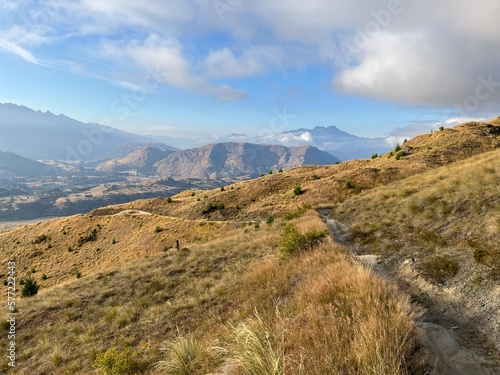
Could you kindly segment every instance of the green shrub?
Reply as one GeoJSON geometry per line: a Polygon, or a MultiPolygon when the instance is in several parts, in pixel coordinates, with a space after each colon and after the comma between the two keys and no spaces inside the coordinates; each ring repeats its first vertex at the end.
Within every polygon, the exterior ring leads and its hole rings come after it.
{"type": "Polygon", "coordinates": [[[355,184],[352,181],[348,180],[345,183],[345,187],[348,189],[353,189],[355,188],[355,184]]]}
{"type": "Polygon", "coordinates": [[[209,202],[202,212],[204,214],[208,214],[214,211],[218,211],[216,210],[222,211],[225,207],[224,203],[220,203],[220,204],[209,202]]]}
{"type": "Polygon", "coordinates": [[[80,246],[87,242],[96,241],[98,236],[98,230],[94,228],[87,236],[83,236],[79,238],[78,242],[80,246]]]}
{"type": "Polygon", "coordinates": [[[376,153],[374,153],[373,155],[372,153],[371,159],[375,159],[379,157],[380,156],[376,153]]]}
{"type": "Polygon", "coordinates": [[[403,155],[402,156],[402,152],[398,152],[395,157],[396,160],[400,160],[403,155]]]}
{"type": "Polygon", "coordinates": [[[81,278],[81,274],[78,270],[75,275],[77,279],[81,278]]]}
{"type": "Polygon", "coordinates": [[[396,145],[394,149],[394,153],[395,151],[396,153],[400,151],[401,151],[401,147],[399,143],[397,144],[396,145]]]}
{"type": "Polygon", "coordinates": [[[164,229],[159,226],[158,225],[155,229],[155,233],[159,233],[163,231],[164,229]]]}
{"type": "Polygon", "coordinates": [[[42,280],[47,280],[47,278],[48,278],[46,274],[43,274],[41,277],[42,280]]]}
{"type": "Polygon", "coordinates": [[[24,280],[22,291],[22,296],[25,297],[36,295],[38,292],[39,287],[35,279],[33,279],[30,275],[28,278],[24,280]]]}
{"type": "Polygon", "coordinates": [[[280,252],[286,257],[292,256],[297,254],[304,245],[305,243],[305,239],[298,229],[296,225],[288,224],[284,229],[281,240],[279,248],[280,252]]]}
{"type": "Polygon", "coordinates": [[[224,192],[225,189],[223,185],[221,188],[220,186],[220,191],[223,192],[224,192]]]}
{"type": "Polygon", "coordinates": [[[313,230],[306,232],[304,236],[305,238],[305,246],[311,248],[317,245],[321,242],[322,242],[324,238],[329,234],[328,230],[313,230]]]}
{"type": "Polygon", "coordinates": [[[275,219],[273,216],[269,216],[266,220],[266,224],[270,225],[274,223],[275,219]]]}
{"type": "Polygon", "coordinates": [[[440,284],[444,283],[448,279],[456,275],[458,271],[458,263],[454,260],[441,256],[436,256],[423,263],[422,267],[422,271],[423,275],[427,280],[440,284]]]}
{"type": "Polygon", "coordinates": [[[46,241],[51,239],[51,237],[44,234],[41,235],[36,237],[34,241],[32,242],[35,244],[39,244],[46,241]]]}
{"type": "Polygon", "coordinates": [[[284,219],[287,220],[291,220],[299,217],[306,213],[309,208],[310,210],[310,206],[306,205],[301,205],[303,206],[299,207],[293,211],[288,213],[284,215],[284,219]]]}
{"type": "Polygon", "coordinates": [[[112,242],[113,245],[116,244],[116,239],[114,238],[113,237],[112,242]]]}
{"type": "Polygon", "coordinates": [[[279,249],[283,256],[287,258],[296,255],[300,252],[312,248],[318,244],[327,236],[328,232],[327,230],[315,230],[309,231],[304,234],[301,233],[295,224],[288,224],[284,229],[281,239],[279,249]]]}
{"type": "Polygon", "coordinates": [[[127,347],[119,349],[115,346],[112,346],[103,353],[98,354],[93,364],[95,368],[99,369],[106,375],[131,375],[139,372],[139,367],[136,361],[133,360],[133,352],[127,347]]]}
{"type": "Polygon", "coordinates": [[[296,185],[293,191],[294,193],[294,195],[299,196],[299,195],[303,194],[304,191],[302,189],[300,185],[296,185]]]}
{"type": "Polygon", "coordinates": [[[167,200],[167,203],[172,203],[172,199],[173,198],[169,197],[165,200],[167,200]]]}

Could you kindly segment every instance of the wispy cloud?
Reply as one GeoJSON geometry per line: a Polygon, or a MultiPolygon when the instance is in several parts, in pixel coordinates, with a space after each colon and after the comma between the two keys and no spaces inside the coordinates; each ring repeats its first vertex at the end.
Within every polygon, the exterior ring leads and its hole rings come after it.
{"type": "Polygon", "coordinates": [[[18,56],[23,59],[31,63],[39,65],[45,65],[38,59],[29,51],[21,46],[7,40],[0,38],[0,49],[6,52],[11,53],[18,56]]]}

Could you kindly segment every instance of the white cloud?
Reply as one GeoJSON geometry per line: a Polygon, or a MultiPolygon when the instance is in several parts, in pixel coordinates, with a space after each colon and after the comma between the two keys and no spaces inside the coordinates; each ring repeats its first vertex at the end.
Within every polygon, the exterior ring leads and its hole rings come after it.
{"type": "MultiPolygon", "coordinates": [[[[360,96],[415,105],[442,106],[464,105],[468,97],[474,97],[481,79],[489,76],[500,85],[499,61],[500,57],[500,24],[497,20],[500,9],[499,0],[484,0],[478,5],[468,0],[399,0],[401,11],[390,13],[387,22],[380,21],[380,15],[387,15],[393,0],[354,0],[349,2],[337,0],[288,0],[222,1],[231,8],[221,19],[211,0],[144,0],[139,3],[125,0],[62,0],[42,2],[31,0],[4,0],[0,12],[2,23],[0,30],[1,49],[34,63],[41,63],[32,52],[34,46],[62,43],[61,49],[51,48],[60,55],[53,58],[81,63],[78,52],[97,48],[102,39],[110,40],[107,46],[127,49],[122,55],[142,69],[145,65],[154,66],[158,60],[162,68],[164,83],[183,90],[206,93],[224,99],[232,99],[245,96],[240,91],[230,86],[230,79],[265,74],[276,68],[284,69],[300,66],[329,66],[333,89],[360,96]],[[358,49],[353,62],[347,62],[341,46],[348,42],[358,49]],[[361,47],[353,41],[358,34],[371,28],[376,30],[370,33],[368,44],[361,47]],[[224,79],[225,83],[212,83],[213,79],[224,79]],[[144,37],[157,34],[157,41],[144,37]]],[[[481,115],[487,107],[497,105],[500,99],[500,86],[495,86],[494,92],[477,105],[467,107],[472,116],[481,115]]],[[[100,69],[87,61],[86,72],[100,69]]],[[[122,61],[117,68],[127,65],[122,61]]]]}
{"type": "Polygon", "coordinates": [[[29,51],[21,46],[7,40],[0,38],[0,49],[10,53],[14,54],[31,63],[39,65],[43,65],[43,63],[39,60],[29,51]]]}
{"type": "Polygon", "coordinates": [[[402,144],[406,138],[407,137],[395,136],[391,136],[384,138],[384,142],[390,147],[394,147],[398,144],[402,144]]]}
{"type": "Polygon", "coordinates": [[[380,99],[420,105],[443,105],[450,104],[450,99],[458,101],[461,97],[459,93],[465,88],[461,81],[460,71],[456,69],[456,65],[445,56],[442,56],[435,52],[440,48],[428,42],[428,36],[424,34],[395,34],[380,32],[372,39],[362,52],[357,65],[345,69],[334,79],[334,86],[341,91],[380,99]]]}
{"type": "Polygon", "coordinates": [[[105,56],[112,58],[116,64],[120,64],[120,60],[124,58],[133,61],[146,72],[153,70],[161,77],[161,82],[177,88],[189,91],[213,95],[223,100],[234,100],[241,99],[245,97],[244,93],[229,86],[224,84],[218,85],[212,83],[203,77],[193,73],[193,63],[183,55],[182,46],[176,38],[172,37],[163,38],[153,33],[143,41],[137,40],[132,40],[124,45],[109,41],[104,42],[101,47],[101,53],[105,56]]]}
{"type": "Polygon", "coordinates": [[[236,56],[234,52],[227,47],[217,50],[212,50],[204,61],[200,64],[200,68],[204,70],[208,76],[220,78],[250,76],[265,73],[270,66],[279,66],[283,63],[284,53],[280,47],[264,46],[252,46],[242,52],[240,56],[236,56]]]}

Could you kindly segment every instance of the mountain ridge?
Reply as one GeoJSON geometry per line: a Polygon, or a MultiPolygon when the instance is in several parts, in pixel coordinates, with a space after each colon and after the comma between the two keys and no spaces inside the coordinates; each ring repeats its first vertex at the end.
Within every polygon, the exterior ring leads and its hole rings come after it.
{"type": "Polygon", "coordinates": [[[177,152],[170,155],[155,164],[156,172],[162,176],[169,176],[173,178],[206,178],[210,179],[256,177],[262,174],[266,174],[270,171],[284,170],[304,165],[316,164],[320,165],[333,164],[340,160],[335,157],[312,146],[290,147],[279,145],[266,145],[241,142],[224,142],[206,145],[201,147],[177,152]]]}

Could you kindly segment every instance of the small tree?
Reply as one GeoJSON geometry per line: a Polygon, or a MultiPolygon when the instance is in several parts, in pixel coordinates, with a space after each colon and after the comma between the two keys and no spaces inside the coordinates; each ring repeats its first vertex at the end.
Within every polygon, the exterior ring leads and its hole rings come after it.
{"type": "Polygon", "coordinates": [[[22,295],[23,297],[27,297],[32,296],[37,294],[39,287],[35,279],[30,276],[28,278],[24,280],[24,284],[22,290],[22,295]]]}
{"type": "Polygon", "coordinates": [[[303,194],[304,191],[302,189],[300,185],[296,185],[293,191],[296,196],[300,196],[299,195],[303,194]]]}

